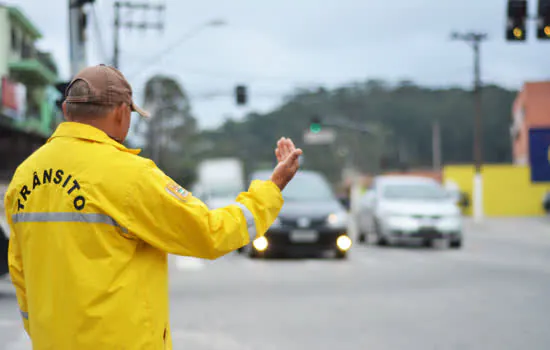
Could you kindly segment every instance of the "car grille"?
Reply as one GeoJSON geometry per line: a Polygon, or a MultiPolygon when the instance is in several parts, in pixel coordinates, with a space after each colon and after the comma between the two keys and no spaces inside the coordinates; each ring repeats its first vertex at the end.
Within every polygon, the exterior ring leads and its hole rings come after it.
{"type": "Polygon", "coordinates": [[[442,216],[440,215],[413,215],[412,217],[415,219],[421,220],[424,219],[428,219],[437,220],[442,219],[442,216]]]}
{"type": "MultiPolygon", "coordinates": [[[[292,219],[285,218],[281,218],[281,223],[284,227],[293,228],[297,228],[299,227],[298,223],[299,219],[298,218],[292,219]]],[[[304,228],[316,228],[324,226],[325,222],[325,219],[313,219],[309,218],[310,222],[310,225],[304,228]]]]}

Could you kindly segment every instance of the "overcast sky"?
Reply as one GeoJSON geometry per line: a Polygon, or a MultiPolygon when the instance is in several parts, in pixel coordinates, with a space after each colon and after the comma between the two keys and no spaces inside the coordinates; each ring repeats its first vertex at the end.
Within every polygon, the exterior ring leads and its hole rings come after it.
{"type": "MultiPolygon", "coordinates": [[[[472,51],[464,42],[451,42],[448,37],[451,31],[477,30],[487,32],[490,39],[482,46],[482,80],[518,89],[524,81],[549,79],[550,42],[536,41],[533,22],[529,23],[528,44],[509,43],[504,40],[506,0],[265,0],[166,0],[165,29],[163,33],[154,32],[125,31],[122,36],[121,70],[128,76],[140,102],[145,80],[157,72],[174,76],[191,96],[193,109],[201,127],[209,128],[217,126],[228,116],[240,117],[251,111],[268,111],[279,104],[283,96],[297,87],[323,85],[333,87],[353,81],[377,78],[393,81],[409,79],[421,84],[433,86],[455,85],[470,86],[472,79],[472,51]],[[211,19],[223,19],[228,25],[200,30],[144,70],[143,65],[153,56],[211,19]],[[238,82],[250,86],[250,104],[245,108],[235,108],[232,92],[238,82]],[[207,96],[213,93],[226,95],[214,98],[207,96]]],[[[10,0],[9,4],[18,5],[37,25],[44,35],[38,46],[54,53],[63,76],[69,78],[68,47],[68,0],[10,0]]],[[[112,55],[113,0],[95,0],[99,31],[95,31],[94,18],[90,18],[88,64],[111,63],[112,55]]],[[[135,11],[132,19],[144,18],[152,21],[157,19],[155,12],[143,17],[143,12],[135,11]]],[[[530,13],[535,15],[537,0],[530,0],[530,13]]]]}

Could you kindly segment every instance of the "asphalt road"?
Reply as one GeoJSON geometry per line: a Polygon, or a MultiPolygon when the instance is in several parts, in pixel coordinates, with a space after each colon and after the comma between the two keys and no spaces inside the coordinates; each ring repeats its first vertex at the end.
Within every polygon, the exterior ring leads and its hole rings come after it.
{"type": "MultiPolygon", "coordinates": [[[[550,350],[550,218],[488,220],[478,226],[467,222],[465,247],[458,251],[440,248],[354,246],[349,261],[322,259],[252,261],[233,254],[213,263],[173,257],[171,265],[171,306],[172,329],[175,350],[222,350],[384,349],[425,350],[432,349],[529,350],[550,350]]],[[[15,298],[9,284],[0,287],[0,343],[5,350],[27,350],[31,348],[20,325],[15,298]]]]}

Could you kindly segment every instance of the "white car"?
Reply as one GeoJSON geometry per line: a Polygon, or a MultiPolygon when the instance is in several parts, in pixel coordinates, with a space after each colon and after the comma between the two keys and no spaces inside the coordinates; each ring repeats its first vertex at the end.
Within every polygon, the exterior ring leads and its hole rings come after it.
{"type": "Polygon", "coordinates": [[[432,246],[434,239],[448,239],[451,248],[461,248],[463,240],[462,218],[460,209],[452,195],[436,181],[425,177],[389,175],[375,178],[371,187],[362,197],[360,202],[357,220],[359,228],[359,242],[365,242],[369,233],[375,234],[378,245],[387,245],[397,241],[413,239],[422,240],[425,246],[432,246]]]}

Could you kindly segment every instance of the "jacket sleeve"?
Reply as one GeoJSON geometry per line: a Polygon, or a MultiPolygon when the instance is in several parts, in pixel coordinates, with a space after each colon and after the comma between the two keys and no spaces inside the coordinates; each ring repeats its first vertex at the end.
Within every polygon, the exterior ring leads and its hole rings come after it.
{"type": "Polygon", "coordinates": [[[8,251],[8,264],[11,281],[15,288],[17,299],[25,330],[30,335],[29,319],[25,279],[20,245],[12,221],[10,208],[14,208],[14,204],[10,201],[9,189],[5,199],[5,212],[10,232],[10,235],[8,251]]]}
{"type": "Polygon", "coordinates": [[[138,181],[131,183],[125,206],[127,221],[126,225],[130,233],[142,240],[170,254],[210,259],[216,259],[247,244],[256,238],[263,235],[276,219],[283,204],[282,194],[277,186],[271,181],[252,181],[249,190],[238,195],[234,204],[218,209],[211,210],[201,201],[188,192],[161,171],[152,162],[138,175],[138,181]]]}

